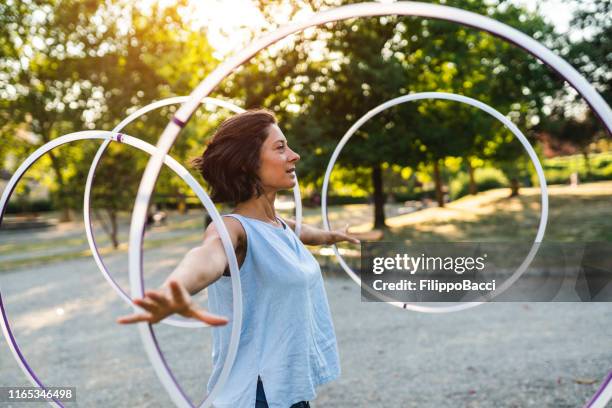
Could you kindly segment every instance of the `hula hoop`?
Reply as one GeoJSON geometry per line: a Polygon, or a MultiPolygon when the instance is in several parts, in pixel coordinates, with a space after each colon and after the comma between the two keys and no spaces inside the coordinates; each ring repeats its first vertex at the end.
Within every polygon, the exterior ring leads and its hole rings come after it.
{"type": "Polygon", "coordinates": [[[595,394],[583,408],[606,408],[607,404],[612,398],[612,371],[610,371],[604,379],[601,384],[599,388],[595,394]]]}
{"type": "MultiPolygon", "coordinates": [[[[190,186],[202,202],[217,227],[229,264],[233,289],[238,295],[234,300],[234,318],[232,324],[232,339],[236,338],[239,342],[242,316],[242,293],[240,285],[239,269],[229,234],[216,208],[204,190],[185,168],[173,158],[166,155],[163,161],[190,186]]],[[[56,138],[40,147],[24,161],[10,179],[0,199],[0,226],[8,202],[17,184],[24,174],[41,156],[59,146],[75,141],[91,139],[102,139],[106,141],[118,141],[139,149],[151,155],[156,151],[155,147],[139,139],[123,134],[118,134],[114,132],[92,130],[76,132],[56,138]]],[[[7,314],[2,301],[1,290],[0,292],[0,312],[2,316],[1,324],[3,332],[15,359],[29,380],[36,386],[46,390],[45,386],[28,363],[20,349],[10,327],[7,314]]],[[[223,369],[229,369],[233,365],[237,347],[231,350],[231,343],[223,369]]],[[[224,386],[225,380],[220,379],[215,385],[205,400],[204,403],[212,403],[210,396],[214,392],[224,386]]],[[[181,393],[186,397],[171,372],[160,350],[160,356],[164,365],[181,393]]],[[[57,398],[52,398],[51,405],[62,407],[64,406],[57,398]]]]}
{"type": "MultiPolygon", "coordinates": [[[[131,305],[133,301],[129,296],[119,285],[110,274],[98,249],[93,230],[91,215],[91,192],[96,170],[103,155],[112,140],[107,138],[102,144],[96,153],[89,170],[86,181],[84,194],[83,211],[83,215],[85,230],[89,247],[98,268],[106,280],[120,297],[127,303],[131,305]]],[[[141,116],[153,110],[166,106],[185,102],[185,96],[169,98],[154,102],[139,109],[127,117],[116,126],[112,131],[114,133],[119,133],[129,124],[141,116]]],[[[181,319],[182,318],[169,317],[161,322],[172,326],[192,328],[206,327],[208,325],[200,321],[181,319]]],[[[233,112],[240,113],[245,110],[231,103],[212,98],[204,98],[201,104],[208,103],[229,109],[233,112]]]]}
{"type": "MultiPolygon", "coordinates": [[[[158,149],[148,162],[139,187],[131,221],[129,239],[129,261],[130,283],[132,297],[141,297],[145,291],[142,273],[142,245],[147,208],[163,163],[163,156],[168,153],[176,138],[203,98],[209,95],[214,88],[235,69],[248,60],[259,51],[291,34],[307,28],[327,23],[351,18],[379,16],[391,14],[417,16],[445,20],[462,24],[483,30],[512,42],[523,48],[553,68],[579,92],[602,119],[608,130],[612,129],[612,113],[608,105],[592,86],[569,64],[536,41],[519,31],[493,19],[474,13],[447,6],[412,2],[399,2],[395,3],[365,3],[343,6],[315,14],[306,21],[293,22],[256,40],[218,67],[198,85],[164,130],[157,144],[158,149]]],[[[169,373],[165,371],[152,330],[146,323],[139,323],[138,327],[145,350],[161,382],[177,405],[183,407],[191,406],[190,402],[179,392],[169,373]]],[[[220,378],[224,378],[230,373],[222,370],[220,378]]],[[[230,348],[234,346],[230,340],[230,348]]]]}
{"type": "MultiPolygon", "coordinates": [[[[407,102],[426,99],[438,99],[455,101],[470,105],[484,111],[498,120],[519,140],[527,152],[536,170],[541,189],[541,217],[534,243],[526,257],[514,273],[490,295],[495,296],[504,291],[517,280],[528,267],[535,256],[545,233],[548,217],[548,197],[547,186],[543,169],[535,151],[525,136],[509,119],[493,108],[475,99],[456,94],[440,92],[423,92],[398,97],[385,102],[372,109],[356,121],[344,135],[334,150],[325,173],[322,191],[322,204],[321,208],[324,227],[327,231],[331,231],[327,211],[327,196],[330,177],[334,166],[341,151],[356,131],[372,117],[389,108],[407,102]]],[[[364,288],[372,295],[394,306],[409,310],[430,313],[438,313],[453,312],[477,306],[483,303],[478,301],[460,303],[458,305],[437,307],[417,305],[412,303],[397,302],[371,289],[367,285],[363,286],[360,278],[345,261],[339,252],[336,245],[332,244],[335,255],[342,268],[358,285],[364,288]]]]}
{"type": "MultiPolygon", "coordinates": [[[[96,170],[102,157],[108,146],[113,140],[107,139],[102,144],[96,153],[89,170],[85,186],[83,208],[83,214],[85,230],[89,247],[98,268],[106,280],[120,297],[127,303],[131,305],[132,301],[128,294],[123,290],[110,274],[98,249],[93,230],[91,215],[91,192],[96,170]]],[[[131,114],[118,124],[112,131],[114,133],[119,133],[128,125],[141,116],[151,111],[167,106],[182,103],[187,100],[188,96],[180,96],[165,99],[152,103],[141,108],[131,114]]],[[[160,322],[177,327],[196,328],[209,326],[200,321],[170,317],[160,322]]],[[[299,186],[296,175],[296,184],[293,189],[296,208],[296,226],[295,230],[298,237],[301,226],[302,218],[301,196],[299,190],[299,186]]],[[[222,107],[236,113],[245,112],[243,109],[229,102],[214,98],[204,98],[201,103],[214,105],[218,107],[222,107]]]]}

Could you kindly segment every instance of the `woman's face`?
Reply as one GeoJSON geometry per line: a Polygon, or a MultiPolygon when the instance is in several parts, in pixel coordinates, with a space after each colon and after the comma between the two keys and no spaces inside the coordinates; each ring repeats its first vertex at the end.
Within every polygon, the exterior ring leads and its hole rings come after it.
{"type": "Polygon", "coordinates": [[[258,171],[258,175],[265,191],[277,191],[291,188],[296,184],[295,166],[300,156],[288,147],[287,141],[280,128],[275,123],[269,127],[268,136],[261,146],[260,155],[260,167],[258,171]]]}

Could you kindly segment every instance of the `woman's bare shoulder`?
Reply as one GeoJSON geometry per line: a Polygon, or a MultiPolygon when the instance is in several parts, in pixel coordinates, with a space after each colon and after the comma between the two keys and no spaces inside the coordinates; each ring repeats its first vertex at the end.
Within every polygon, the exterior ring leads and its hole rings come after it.
{"type": "MultiPolygon", "coordinates": [[[[241,223],[236,219],[232,217],[222,217],[225,226],[230,236],[234,248],[239,248],[237,247],[242,246],[246,239],[246,233],[241,223]]],[[[207,228],[204,235],[204,240],[211,239],[215,239],[219,237],[219,233],[215,224],[211,223],[207,228]]]]}

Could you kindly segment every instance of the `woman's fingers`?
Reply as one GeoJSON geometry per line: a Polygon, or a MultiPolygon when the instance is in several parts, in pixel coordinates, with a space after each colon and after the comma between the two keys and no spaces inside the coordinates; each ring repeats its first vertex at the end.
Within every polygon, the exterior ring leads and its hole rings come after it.
{"type": "Polygon", "coordinates": [[[355,244],[359,244],[360,242],[359,240],[353,237],[349,236],[345,236],[343,239],[343,240],[348,241],[355,244]]]}
{"type": "Polygon", "coordinates": [[[181,287],[180,286],[178,282],[173,280],[169,282],[169,286],[171,291],[172,298],[175,303],[179,305],[183,305],[187,304],[187,301],[181,287]]]}
{"type": "Polygon", "coordinates": [[[194,318],[212,326],[218,326],[228,324],[228,319],[196,308],[192,302],[189,293],[178,282],[173,280],[168,283],[170,290],[169,294],[159,291],[146,291],[144,299],[136,298],[132,302],[146,311],[145,313],[137,313],[118,318],[117,322],[121,324],[126,324],[142,322],[156,323],[174,313],[180,314],[186,317],[194,318]]]}
{"type": "Polygon", "coordinates": [[[170,303],[168,298],[165,295],[155,291],[148,291],[144,293],[146,294],[145,295],[154,301],[158,304],[165,307],[168,307],[170,303]]]}
{"type": "Polygon", "coordinates": [[[360,242],[358,239],[346,233],[341,233],[341,240],[348,241],[352,243],[359,244],[360,242]]]}
{"type": "Polygon", "coordinates": [[[141,322],[150,322],[153,318],[153,316],[149,313],[138,313],[140,314],[135,314],[119,317],[116,321],[120,324],[129,324],[141,322]]]}
{"type": "Polygon", "coordinates": [[[347,226],[342,229],[344,230],[336,231],[335,230],[334,239],[335,242],[348,241],[352,243],[359,244],[360,242],[358,239],[348,234],[348,223],[347,226]]]}
{"type": "Polygon", "coordinates": [[[224,325],[228,323],[228,319],[224,317],[220,316],[198,309],[192,309],[190,318],[191,317],[195,318],[212,326],[217,326],[224,325]]]}
{"type": "MultiPolygon", "coordinates": [[[[189,314],[189,316],[208,324],[212,326],[220,326],[228,323],[228,319],[224,317],[196,309],[192,309],[189,314]]],[[[160,320],[155,318],[151,313],[139,313],[120,317],[116,321],[120,324],[131,324],[141,322],[146,322],[155,323],[160,320]]]]}
{"type": "Polygon", "coordinates": [[[145,298],[141,299],[134,299],[134,303],[147,311],[153,313],[158,313],[160,310],[160,305],[157,304],[153,301],[149,299],[145,298]]]}
{"type": "Polygon", "coordinates": [[[360,240],[355,237],[350,235],[348,231],[349,225],[350,224],[346,224],[344,231],[344,235],[346,236],[346,240],[353,243],[358,244],[360,243],[360,240]]]}
{"type": "MultiPolygon", "coordinates": [[[[228,319],[199,309],[191,309],[185,314],[189,317],[194,318],[212,326],[220,326],[228,323],[228,319]]],[[[117,323],[124,324],[130,324],[142,322],[156,323],[161,320],[161,316],[157,316],[153,313],[145,312],[147,313],[138,313],[117,318],[117,323]]]]}

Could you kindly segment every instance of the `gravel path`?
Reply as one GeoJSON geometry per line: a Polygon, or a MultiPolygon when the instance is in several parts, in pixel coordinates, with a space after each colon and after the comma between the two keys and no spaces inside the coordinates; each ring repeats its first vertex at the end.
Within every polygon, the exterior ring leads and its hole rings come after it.
{"type": "MultiPolygon", "coordinates": [[[[314,407],[581,407],[596,390],[599,382],[612,367],[612,307],[608,304],[548,303],[536,304],[504,303],[490,304],[454,314],[431,315],[405,311],[382,304],[361,302],[359,288],[346,278],[328,277],[326,285],[338,337],[342,366],[342,378],[320,388],[314,407]]],[[[77,387],[78,406],[168,407],[172,405],[150,367],[135,327],[125,327],[114,323],[114,318],[130,310],[103,279],[91,259],[79,259],[62,263],[0,274],[0,288],[17,338],[35,370],[48,385],[77,387]]],[[[169,361],[187,394],[201,402],[210,368],[210,329],[180,329],[158,324],[156,332],[169,361]]],[[[148,287],[157,286],[191,245],[149,251],[145,254],[148,287]]],[[[0,348],[0,386],[29,385],[3,339],[0,348]]],[[[108,267],[127,290],[126,254],[107,258],[108,267]]],[[[28,407],[49,406],[31,403],[28,407]]]]}

